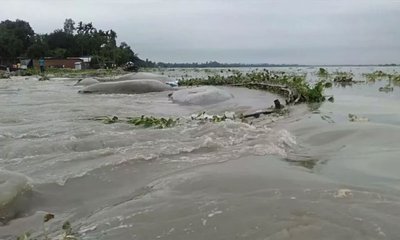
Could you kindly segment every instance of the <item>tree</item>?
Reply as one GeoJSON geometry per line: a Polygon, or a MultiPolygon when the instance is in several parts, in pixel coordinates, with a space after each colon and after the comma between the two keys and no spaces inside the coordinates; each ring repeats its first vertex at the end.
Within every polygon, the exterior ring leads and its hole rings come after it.
{"type": "Polygon", "coordinates": [[[60,29],[57,29],[52,33],[48,35],[47,40],[48,44],[50,49],[62,48],[66,49],[70,47],[71,44],[70,43],[71,40],[70,35],[67,34],[67,33],[60,29]]]}
{"type": "Polygon", "coordinates": [[[136,59],[134,58],[136,57],[134,52],[133,52],[128,44],[124,42],[122,42],[119,47],[115,50],[115,63],[118,65],[122,65],[130,61],[134,63],[136,59]]]}
{"type": "Polygon", "coordinates": [[[0,26],[0,63],[4,64],[8,64],[12,62],[22,53],[23,47],[23,41],[17,38],[11,31],[0,26]]]}
{"type": "Polygon", "coordinates": [[[61,58],[70,57],[83,56],[87,55],[96,56],[93,61],[93,64],[99,67],[116,64],[121,66],[128,62],[134,62],[136,66],[155,66],[151,61],[144,61],[139,58],[127,43],[123,42],[117,47],[117,34],[113,29],[107,30],[96,29],[92,23],[84,23],[81,21],[76,24],[74,20],[70,18],[64,20],[63,28],[54,30],[51,34],[35,34],[29,23],[18,19],[15,21],[7,20],[0,22],[0,64],[7,64],[15,63],[18,57],[22,57],[27,56],[33,58],[37,58],[45,56],[61,58]]]}
{"type": "Polygon", "coordinates": [[[75,27],[75,23],[70,17],[69,19],[65,19],[64,26],[64,28],[63,29],[66,34],[72,35],[74,33],[75,27]]]}
{"type": "Polygon", "coordinates": [[[116,47],[116,40],[117,36],[116,32],[111,29],[112,30],[107,31],[108,41],[113,47],[116,47]]]}
{"type": "Polygon", "coordinates": [[[48,53],[48,54],[50,57],[61,58],[65,58],[66,56],[67,50],[63,48],[57,48],[53,50],[50,50],[48,53]]]}
{"type": "Polygon", "coordinates": [[[31,58],[38,58],[46,56],[48,53],[48,45],[46,41],[46,35],[35,35],[34,41],[32,45],[28,48],[27,52],[27,56],[31,58]]]}
{"type": "Polygon", "coordinates": [[[16,38],[22,41],[24,50],[26,50],[32,42],[32,40],[34,36],[34,32],[29,23],[22,20],[17,19],[16,21],[9,21],[11,20],[1,21],[0,26],[2,26],[11,31],[9,32],[14,35],[16,38]]]}
{"type": "Polygon", "coordinates": [[[30,26],[29,23],[22,20],[17,19],[16,21],[5,20],[0,23],[0,58],[4,61],[11,62],[15,61],[18,56],[24,55],[27,49],[32,43],[34,35],[34,32],[30,26]]]}
{"type": "Polygon", "coordinates": [[[83,23],[81,20],[78,24],[78,27],[76,29],[78,34],[84,33],[83,32],[83,23]]]}
{"type": "Polygon", "coordinates": [[[98,69],[102,67],[104,67],[104,60],[99,56],[95,55],[93,56],[92,56],[90,64],[91,68],[98,69]]]}

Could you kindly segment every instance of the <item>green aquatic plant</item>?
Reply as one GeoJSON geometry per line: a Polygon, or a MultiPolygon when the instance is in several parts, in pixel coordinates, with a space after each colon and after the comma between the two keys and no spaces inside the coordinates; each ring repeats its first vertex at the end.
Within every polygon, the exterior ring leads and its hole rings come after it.
{"type": "Polygon", "coordinates": [[[325,100],[325,98],[322,94],[325,84],[324,82],[318,82],[312,87],[307,86],[307,92],[306,97],[308,98],[307,101],[308,102],[321,102],[325,100]]]}
{"type": "Polygon", "coordinates": [[[400,74],[393,74],[391,78],[391,79],[395,81],[400,82],[400,74]]]}
{"type": "Polygon", "coordinates": [[[327,77],[329,76],[329,72],[324,68],[319,68],[318,73],[317,71],[317,76],[322,77],[327,77]]]}
{"type": "Polygon", "coordinates": [[[366,80],[373,81],[380,79],[384,79],[392,77],[392,74],[386,73],[380,70],[376,70],[378,71],[375,71],[371,73],[366,73],[362,75],[368,79],[366,80]]]}
{"type": "Polygon", "coordinates": [[[234,121],[238,120],[246,123],[246,118],[257,118],[263,115],[275,114],[273,116],[279,115],[283,115],[287,113],[287,109],[280,105],[279,100],[274,101],[276,107],[272,107],[264,111],[259,111],[254,113],[246,114],[237,114],[233,112],[226,112],[221,115],[213,114],[215,115],[210,115],[205,112],[200,112],[200,113],[191,115],[190,118],[182,118],[184,119],[176,118],[158,118],[151,116],[147,116],[143,115],[139,117],[130,117],[124,118],[115,116],[111,117],[107,116],[103,117],[99,117],[88,119],[90,120],[101,121],[105,124],[122,123],[126,123],[131,124],[135,126],[147,128],[156,128],[161,129],[173,127],[180,123],[185,122],[194,122],[203,123],[207,122],[218,123],[230,120],[234,121]],[[279,104],[277,105],[277,101],[279,104]]]}
{"type": "Polygon", "coordinates": [[[151,127],[156,128],[167,128],[175,126],[178,122],[179,118],[173,119],[175,118],[158,118],[150,116],[150,117],[142,115],[143,116],[137,117],[120,118],[116,116],[111,117],[107,116],[102,117],[98,117],[90,119],[90,120],[101,121],[106,124],[112,124],[116,123],[123,122],[137,126],[139,126],[147,128],[151,127]]]}
{"type": "Polygon", "coordinates": [[[305,75],[286,74],[285,72],[273,72],[266,70],[249,72],[245,74],[236,70],[232,70],[232,74],[227,76],[219,75],[208,76],[207,78],[195,78],[187,79],[183,78],[177,83],[181,86],[197,86],[201,85],[232,86],[245,87],[255,89],[270,91],[286,97],[287,103],[314,102],[324,101],[323,93],[324,87],[323,81],[318,82],[313,86],[308,83],[305,75]]]}
{"type": "Polygon", "coordinates": [[[384,72],[380,70],[379,71],[375,71],[371,73],[367,73],[362,75],[369,81],[384,80],[388,80],[393,82],[390,82],[396,85],[400,82],[400,73],[395,72],[391,73],[384,72]]]}
{"type": "Polygon", "coordinates": [[[114,116],[111,118],[107,116],[103,119],[103,122],[106,124],[110,124],[118,122],[118,120],[119,120],[117,116],[114,116]]]}
{"type": "Polygon", "coordinates": [[[179,120],[179,118],[175,119],[171,118],[157,118],[150,116],[149,118],[143,115],[140,117],[129,118],[127,121],[127,123],[132,124],[136,126],[141,126],[146,128],[150,127],[159,128],[167,128],[175,126],[179,120]]]}
{"type": "Polygon", "coordinates": [[[334,78],[334,82],[339,83],[349,83],[353,82],[353,77],[351,76],[335,76],[334,78]]]}
{"type": "Polygon", "coordinates": [[[332,82],[325,82],[324,87],[327,88],[331,88],[333,86],[332,82]]]}
{"type": "Polygon", "coordinates": [[[352,72],[336,71],[333,74],[332,72],[333,80],[334,82],[339,83],[349,83],[353,82],[353,78],[354,74],[352,72]]]}

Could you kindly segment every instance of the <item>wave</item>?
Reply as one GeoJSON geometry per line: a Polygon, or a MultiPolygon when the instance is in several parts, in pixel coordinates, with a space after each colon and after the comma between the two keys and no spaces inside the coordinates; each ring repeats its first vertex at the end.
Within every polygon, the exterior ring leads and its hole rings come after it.
{"type": "Polygon", "coordinates": [[[5,223],[19,214],[27,207],[27,198],[32,189],[29,179],[25,176],[17,173],[4,170],[0,170],[0,222],[5,223]]]}
{"type": "Polygon", "coordinates": [[[85,135],[81,138],[71,137],[52,141],[47,139],[35,139],[16,146],[10,146],[3,148],[2,165],[11,170],[15,169],[35,179],[35,183],[57,182],[62,185],[69,179],[83,176],[89,172],[99,168],[119,165],[127,162],[154,161],[161,161],[165,163],[183,162],[189,164],[202,164],[228,160],[249,155],[267,155],[274,154],[286,157],[287,150],[297,143],[294,138],[287,130],[276,130],[263,126],[255,126],[238,122],[229,121],[220,123],[208,123],[197,125],[184,125],[169,129],[138,129],[119,132],[115,131],[104,131],[97,134],[85,135]]]}

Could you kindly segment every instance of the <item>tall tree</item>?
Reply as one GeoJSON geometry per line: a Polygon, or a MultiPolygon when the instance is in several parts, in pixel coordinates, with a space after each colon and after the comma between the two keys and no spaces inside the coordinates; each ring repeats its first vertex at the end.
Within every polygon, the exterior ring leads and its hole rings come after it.
{"type": "Polygon", "coordinates": [[[33,44],[28,48],[27,52],[27,56],[30,58],[37,58],[44,57],[48,55],[49,48],[46,40],[47,36],[45,35],[35,35],[33,44]]]}
{"type": "Polygon", "coordinates": [[[22,53],[23,49],[23,42],[22,40],[17,38],[10,30],[6,29],[2,26],[0,26],[0,63],[3,64],[8,64],[12,62],[22,53]]]}
{"type": "Polygon", "coordinates": [[[75,22],[70,18],[66,19],[65,20],[64,24],[64,28],[63,28],[65,33],[68,34],[72,35],[74,33],[75,27],[75,22]]]}
{"type": "Polygon", "coordinates": [[[71,39],[69,34],[60,29],[57,29],[52,33],[48,35],[47,40],[48,44],[50,49],[62,48],[66,49],[70,47],[70,43],[71,39]]]}
{"type": "Polygon", "coordinates": [[[33,42],[34,32],[29,23],[22,20],[17,19],[16,21],[5,20],[0,23],[0,56],[3,60],[11,61],[15,61],[16,58],[22,55],[24,55],[27,49],[33,42]]]}
{"type": "Polygon", "coordinates": [[[122,65],[130,61],[135,62],[133,63],[137,62],[137,57],[128,44],[124,42],[122,42],[119,47],[115,50],[115,61],[117,65],[122,65]]]}

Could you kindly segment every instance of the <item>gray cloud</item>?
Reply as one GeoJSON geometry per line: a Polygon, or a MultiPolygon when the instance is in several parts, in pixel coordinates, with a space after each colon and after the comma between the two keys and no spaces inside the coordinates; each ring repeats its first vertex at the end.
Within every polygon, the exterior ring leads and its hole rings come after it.
{"type": "Polygon", "coordinates": [[[36,32],[45,33],[61,27],[65,18],[72,18],[76,21],[93,22],[96,28],[113,29],[118,33],[118,40],[128,42],[141,57],[156,61],[177,62],[188,62],[214,60],[225,62],[259,62],[280,63],[325,64],[359,63],[363,64],[400,62],[400,30],[398,26],[400,22],[400,2],[387,0],[351,0],[327,1],[307,0],[303,1],[291,0],[193,0],[189,1],[179,0],[119,0],[115,1],[97,0],[15,0],[7,2],[7,7],[0,8],[0,16],[4,19],[23,19],[29,21],[36,32]]]}

